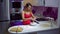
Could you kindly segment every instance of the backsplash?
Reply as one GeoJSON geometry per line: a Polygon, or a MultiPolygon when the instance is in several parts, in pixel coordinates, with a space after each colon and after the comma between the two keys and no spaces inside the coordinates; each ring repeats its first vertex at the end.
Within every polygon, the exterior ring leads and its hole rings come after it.
{"type": "Polygon", "coordinates": [[[57,16],[58,16],[58,7],[44,7],[44,6],[33,6],[33,10],[34,10],[33,12],[36,14],[41,14],[42,16],[45,16],[45,17],[51,17],[54,18],[55,21],[57,19],[57,16]],[[34,11],[35,11],[35,12],[34,11]]]}

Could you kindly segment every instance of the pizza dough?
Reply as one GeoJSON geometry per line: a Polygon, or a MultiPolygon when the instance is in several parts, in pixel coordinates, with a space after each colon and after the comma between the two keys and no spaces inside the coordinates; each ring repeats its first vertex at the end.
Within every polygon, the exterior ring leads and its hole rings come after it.
{"type": "Polygon", "coordinates": [[[22,32],[23,29],[20,27],[15,27],[10,30],[10,31],[15,32],[22,32]]]}

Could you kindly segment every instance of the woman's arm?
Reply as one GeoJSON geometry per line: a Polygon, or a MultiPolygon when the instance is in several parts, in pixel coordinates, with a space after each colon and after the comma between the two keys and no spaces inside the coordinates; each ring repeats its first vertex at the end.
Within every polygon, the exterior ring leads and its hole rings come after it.
{"type": "Polygon", "coordinates": [[[31,11],[32,17],[35,21],[36,18],[31,11]]]}
{"type": "Polygon", "coordinates": [[[24,16],[24,11],[22,11],[22,19],[24,20],[25,19],[24,16]]]}

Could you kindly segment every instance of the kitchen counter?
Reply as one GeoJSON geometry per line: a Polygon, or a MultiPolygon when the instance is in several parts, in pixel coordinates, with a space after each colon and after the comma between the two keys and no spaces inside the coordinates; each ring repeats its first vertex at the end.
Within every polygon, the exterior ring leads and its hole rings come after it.
{"type": "MultiPolygon", "coordinates": [[[[48,30],[53,29],[59,28],[54,24],[53,23],[51,27],[51,23],[47,21],[40,21],[38,25],[33,26],[29,25],[23,25],[19,26],[20,27],[24,28],[23,29],[23,31],[22,32],[18,32],[18,33],[22,34],[20,33],[28,33],[35,32],[48,30]],[[43,27],[43,24],[47,24],[45,25],[43,27]]],[[[8,29],[10,29],[14,27],[18,27],[18,26],[13,26],[8,29]]],[[[14,32],[8,31],[11,33],[17,33],[15,32],[14,32]]]]}

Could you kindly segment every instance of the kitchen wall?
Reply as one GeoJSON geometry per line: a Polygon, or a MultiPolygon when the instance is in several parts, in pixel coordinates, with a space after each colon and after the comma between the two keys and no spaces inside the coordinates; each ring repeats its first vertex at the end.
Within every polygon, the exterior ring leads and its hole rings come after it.
{"type": "Polygon", "coordinates": [[[18,2],[23,1],[23,5],[24,5],[29,2],[34,6],[44,6],[43,1],[45,0],[10,0],[10,8],[11,6],[11,2],[13,1],[17,1],[18,2]]]}
{"type": "Polygon", "coordinates": [[[23,0],[23,5],[24,5],[29,2],[30,3],[34,6],[43,6],[44,5],[43,2],[45,0],[23,0]]]}
{"type": "Polygon", "coordinates": [[[48,7],[46,6],[51,7],[58,7],[58,1],[56,0],[22,0],[24,1],[23,5],[24,5],[28,2],[29,2],[34,6],[45,6],[48,7]],[[45,2],[44,3],[44,1],[45,1],[45,2]]]}
{"type": "MultiPolygon", "coordinates": [[[[54,14],[52,14],[48,15],[48,16],[46,14],[44,15],[48,17],[53,17],[56,21],[58,14],[57,16],[58,10],[58,1],[56,0],[51,1],[53,0],[45,0],[45,6],[44,4],[44,0],[23,0],[23,5],[24,5],[29,2],[33,5],[33,9],[35,12],[35,14],[39,14],[43,15],[43,12],[47,11],[47,7],[48,8],[52,8],[51,14],[52,12],[53,10],[54,14]]],[[[12,7],[11,3],[13,0],[10,0],[10,10],[12,10],[12,8],[11,5],[12,7]]],[[[15,1],[22,1],[20,0],[16,0],[15,1]]],[[[49,10],[50,10],[51,9],[49,9],[49,10]]]]}

